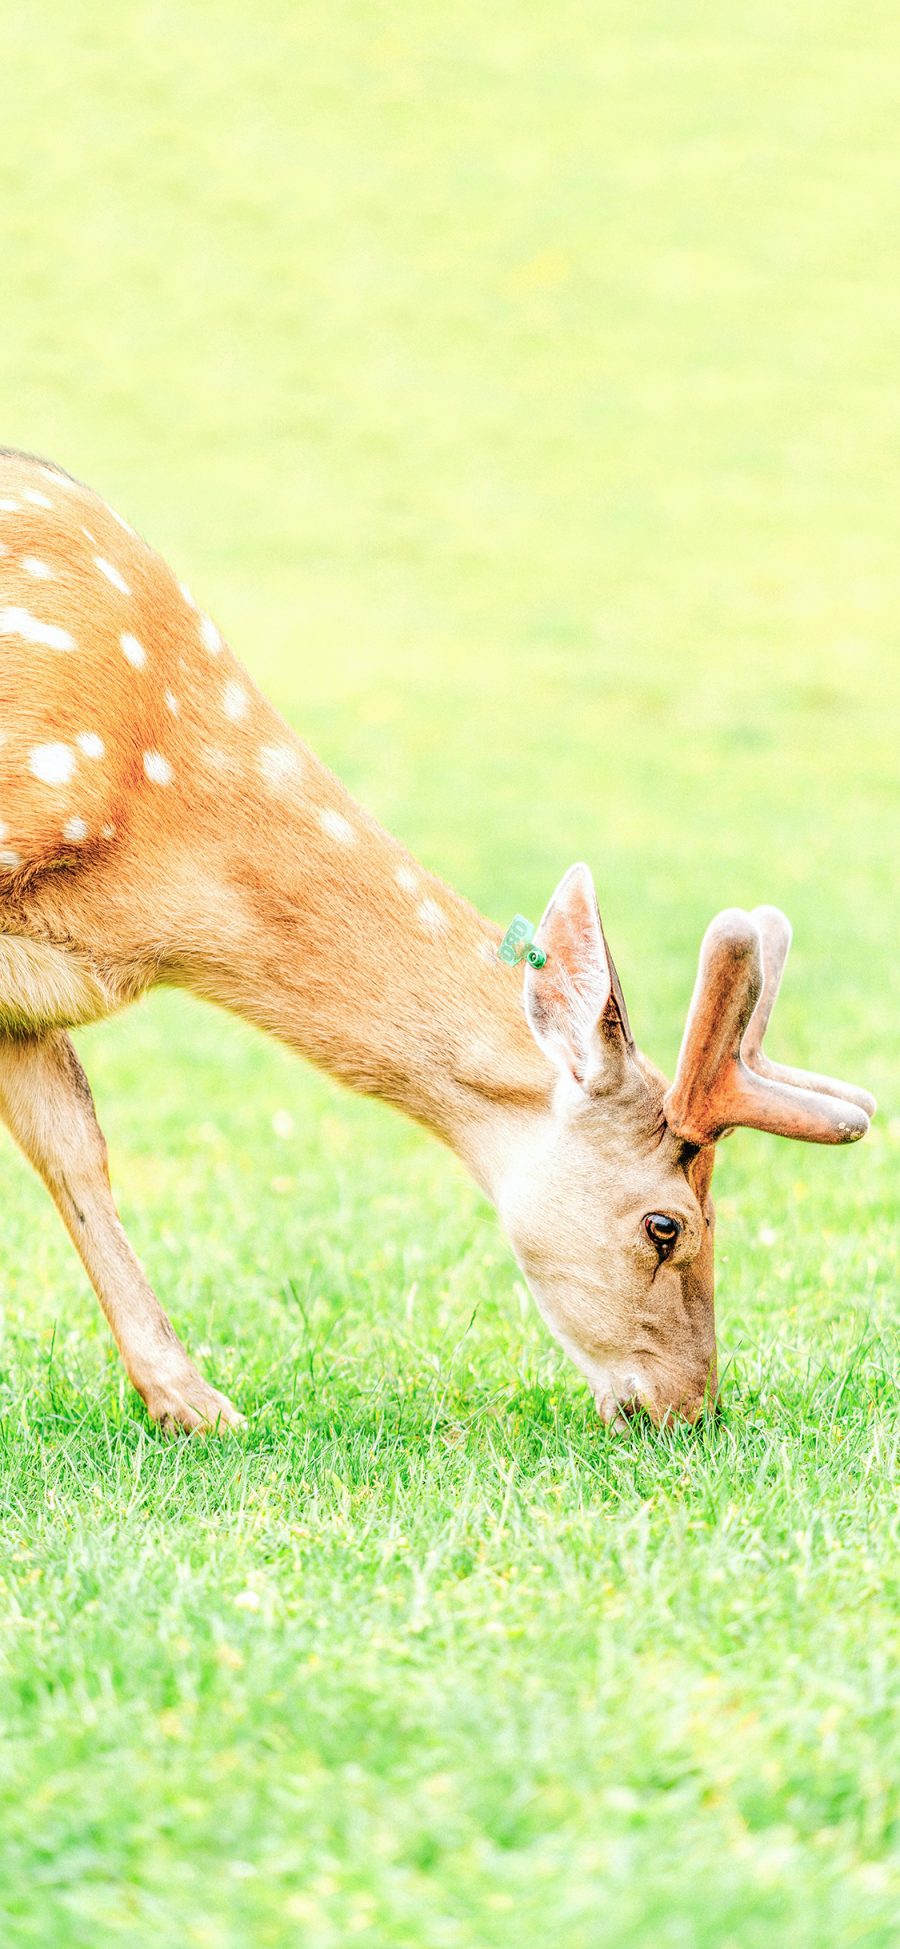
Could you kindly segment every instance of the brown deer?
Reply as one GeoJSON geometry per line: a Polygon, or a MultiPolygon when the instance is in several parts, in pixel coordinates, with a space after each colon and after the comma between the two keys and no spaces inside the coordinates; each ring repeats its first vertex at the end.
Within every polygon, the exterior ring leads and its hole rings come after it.
{"type": "Polygon", "coordinates": [[[737,1124],[829,1144],[864,1135],[875,1104],[866,1091],[770,1063],[760,1049],[789,946],[790,926],[774,908],[723,912],[708,931],[673,1086],[636,1048],[586,866],[571,867],[552,896],[531,948],[511,968],[497,955],[502,932],[426,871],[367,815],[261,695],[183,583],[101,499],[57,467],[6,451],[0,454],[0,1113],[53,1196],[105,1311],[131,1380],[156,1422],[191,1429],[241,1421],[233,1405],[197,1373],[154,1295],[118,1221],[90,1090],[66,1030],[112,1012],[159,982],[188,988],[258,1024],[357,1090],[385,1098],[450,1144],[494,1202],[547,1326],[587,1378],[601,1416],[616,1427],[639,1405],[658,1423],[673,1414],[694,1420],[716,1393],[711,1176],[716,1140],[737,1124]]]}

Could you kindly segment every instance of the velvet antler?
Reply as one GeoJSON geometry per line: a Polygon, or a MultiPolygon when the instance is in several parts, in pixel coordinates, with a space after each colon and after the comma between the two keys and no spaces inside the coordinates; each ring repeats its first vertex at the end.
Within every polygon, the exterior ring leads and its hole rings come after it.
{"type": "Polygon", "coordinates": [[[761,907],[751,912],[728,908],[711,923],[702,943],[699,969],[673,1084],[663,1104],[669,1125],[683,1140],[700,1145],[714,1141],[731,1127],[746,1126],[807,1141],[830,1143],[854,1142],[866,1133],[876,1104],[867,1092],[826,1077],[776,1065],[762,1054],[761,1045],[778,990],[791,939],[791,926],[777,908],[761,907]]]}

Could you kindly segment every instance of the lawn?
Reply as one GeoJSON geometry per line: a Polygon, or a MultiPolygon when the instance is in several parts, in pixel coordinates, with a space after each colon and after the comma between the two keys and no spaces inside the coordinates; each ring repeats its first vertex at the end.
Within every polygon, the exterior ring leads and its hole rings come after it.
{"type": "Polygon", "coordinates": [[[428,863],[498,919],[538,911],[571,859],[591,861],[638,1039],[662,1065],[673,1064],[703,927],[723,904],[781,903],[797,930],[771,1051],[872,1086],[882,1109],[864,1145],[832,1153],[739,1131],[718,1163],[721,1424],[610,1436],[534,1313],[488,1208],[448,1155],[382,1107],[355,1100],[240,1025],[168,993],[77,1039],[95,1088],[125,1222],[188,1346],[249,1416],[244,1440],[166,1442],[128,1391],[92,1295],[44,1192],[2,1138],[0,1405],[0,1938],[13,1949],[143,1949],[157,1938],[203,1949],[597,1949],[894,1948],[900,1927],[899,1414],[897,1391],[898,960],[896,938],[900,425],[896,11],[887,5],[666,6],[361,4],[52,1],[7,11],[0,92],[1,438],[52,456],[102,490],[187,576],[263,686],[365,803],[428,863]]]}

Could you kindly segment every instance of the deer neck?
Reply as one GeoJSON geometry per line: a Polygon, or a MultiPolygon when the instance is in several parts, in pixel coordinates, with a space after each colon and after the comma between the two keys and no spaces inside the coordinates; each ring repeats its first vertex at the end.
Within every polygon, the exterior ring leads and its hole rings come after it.
{"type": "MultiPolygon", "coordinates": [[[[488,1194],[493,1196],[525,1124],[548,1111],[553,1074],[529,1032],[522,1008],[522,972],[497,961],[500,930],[416,862],[352,800],[333,776],[277,720],[279,736],[269,741],[268,776],[243,777],[210,830],[205,884],[214,906],[175,978],[242,1014],[362,1093],[383,1098],[428,1127],[453,1148],[488,1194]]],[[[188,868],[196,893],[196,858],[188,868]]]]}

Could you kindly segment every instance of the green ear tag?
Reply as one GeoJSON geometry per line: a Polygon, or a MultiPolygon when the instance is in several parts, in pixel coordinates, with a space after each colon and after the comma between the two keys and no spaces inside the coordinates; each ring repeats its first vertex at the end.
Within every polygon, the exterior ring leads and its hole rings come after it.
{"type": "Polygon", "coordinates": [[[533,944],[535,931],[533,924],[521,915],[516,915],[510,924],[498,949],[498,958],[508,965],[518,965],[524,958],[535,968],[542,968],[546,962],[546,954],[538,947],[533,944]]]}

